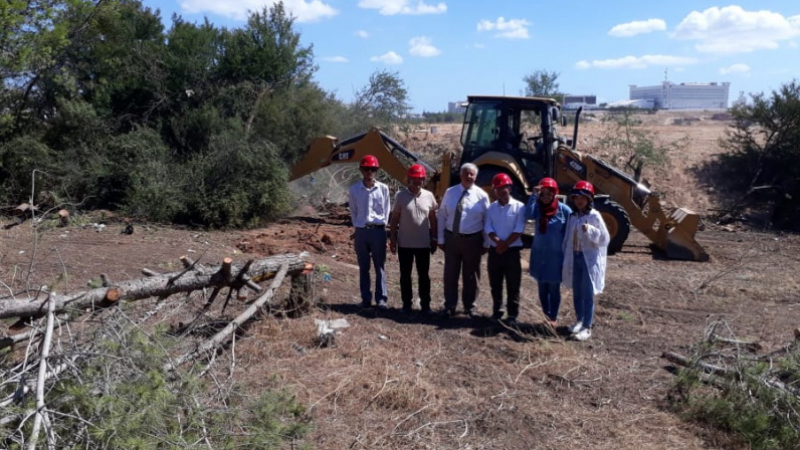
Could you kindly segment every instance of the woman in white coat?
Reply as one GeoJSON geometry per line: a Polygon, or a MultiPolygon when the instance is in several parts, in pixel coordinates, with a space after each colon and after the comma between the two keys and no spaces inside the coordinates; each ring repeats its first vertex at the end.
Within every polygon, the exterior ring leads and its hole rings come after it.
{"type": "Polygon", "coordinates": [[[607,250],[610,239],[607,229],[600,213],[593,208],[594,190],[592,184],[586,181],[578,181],[570,192],[570,198],[575,206],[573,213],[569,216],[564,241],[564,258],[562,278],[564,286],[572,289],[577,322],[568,329],[576,340],[583,341],[590,339],[594,310],[594,295],[602,293],[604,286],[607,250]]]}

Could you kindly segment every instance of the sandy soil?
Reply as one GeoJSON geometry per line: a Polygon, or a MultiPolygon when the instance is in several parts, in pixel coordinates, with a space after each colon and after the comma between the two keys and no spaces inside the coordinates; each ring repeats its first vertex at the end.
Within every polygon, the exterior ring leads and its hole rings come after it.
{"type": "MultiPolygon", "coordinates": [[[[120,234],[123,224],[111,224],[99,233],[91,227],[48,230],[37,243],[31,283],[47,284],[62,291],[79,289],[103,272],[113,280],[137,278],[142,267],[164,272],[178,269],[180,255],[202,256],[202,261],[210,265],[229,255],[238,262],[274,254],[308,252],[307,259],[317,265],[316,288],[322,307],[299,319],[268,317],[254,323],[235,343],[235,378],[253,390],[280,387],[291,389],[306,406],[314,428],[307,441],[319,449],[387,448],[396,449],[653,449],[738,448],[735,442],[683,420],[669,410],[666,396],[674,378],[660,354],[665,351],[684,352],[699,340],[711,322],[725,321],[727,334],[758,339],[768,351],[792,339],[791,330],[800,323],[800,236],[754,232],[734,227],[727,231],[711,224],[696,237],[712,257],[709,263],[668,261],[656,255],[643,235],[633,232],[623,251],[609,259],[606,292],[598,297],[593,340],[583,343],[566,340],[564,327],[573,317],[570,292],[564,291],[559,338],[545,334],[533,280],[526,276],[523,282],[523,307],[520,331],[513,333],[486,320],[460,316],[445,322],[433,318],[400,316],[397,259],[392,257],[386,262],[391,311],[358,310],[358,276],[347,217],[342,209],[315,210],[304,206],[297,215],[260,230],[210,233],[139,225],[131,236],[120,234]],[[315,319],[346,318],[351,325],[338,334],[334,348],[317,348],[315,319]]],[[[689,133],[692,144],[664,186],[669,199],[704,212],[714,206],[713,199],[685,188],[703,183],[692,178],[691,168],[719,151],[715,143],[725,124],[707,121],[677,127],[665,119],[652,125],[660,137],[689,133]]],[[[31,228],[25,225],[0,232],[0,280],[18,287],[32,260],[31,228]]],[[[175,323],[201,310],[202,298],[169,298],[176,305],[151,318],[150,325],[160,322],[175,323]]],[[[431,269],[435,306],[441,305],[443,255],[435,253],[431,269]]],[[[486,316],[492,309],[486,276],[482,277],[478,309],[486,316]]],[[[227,374],[232,354],[228,348],[214,366],[227,374]]],[[[149,309],[153,302],[125,305],[133,313],[149,309]]],[[[588,126],[584,135],[589,144],[597,132],[588,126]]],[[[228,314],[235,314],[244,304],[236,303],[228,314]]]]}

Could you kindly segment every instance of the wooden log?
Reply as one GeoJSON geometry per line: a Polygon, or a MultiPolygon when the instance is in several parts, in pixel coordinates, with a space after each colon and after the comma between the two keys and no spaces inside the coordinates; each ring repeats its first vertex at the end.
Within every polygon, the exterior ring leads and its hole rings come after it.
{"type": "Polygon", "coordinates": [[[214,350],[219,346],[238,328],[258,312],[265,304],[271,300],[274,294],[288,273],[289,268],[289,264],[284,264],[278,272],[269,288],[252,304],[243,312],[232,321],[222,330],[199,346],[194,350],[178,358],[173,362],[164,365],[164,371],[171,371],[182,364],[210,351],[214,350]]]}
{"type": "Polygon", "coordinates": [[[62,209],[58,212],[59,220],[59,225],[60,227],[64,227],[69,225],[69,213],[66,209],[62,209]]]}
{"type": "Polygon", "coordinates": [[[120,293],[118,289],[114,288],[109,288],[106,293],[104,300],[109,303],[115,303],[119,300],[120,296],[120,293]]]}
{"type": "Polygon", "coordinates": [[[727,368],[692,360],[682,355],[672,352],[665,352],[661,356],[674,364],[689,368],[701,368],[704,372],[729,378],[739,378],[739,374],[733,370],[727,368]]]}
{"type": "Polygon", "coordinates": [[[184,255],[180,257],[180,261],[181,261],[184,267],[184,268],[189,269],[195,264],[188,256],[184,255]]]}
{"type": "MultiPolygon", "coordinates": [[[[211,280],[220,271],[216,267],[196,267],[193,272],[176,280],[172,283],[167,283],[177,273],[166,274],[120,282],[113,287],[119,291],[118,301],[133,301],[153,297],[164,297],[177,293],[203,289],[214,285],[211,280]]],[[[306,267],[306,263],[297,254],[285,254],[257,260],[252,263],[248,272],[249,277],[256,282],[272,279],[283,265],[288,265],[288,273],[292,275],[301,273],[306,267]]],[[[82,309],[102,304],[109,288],[102,287],[66,295],[51,296],[55,306],[55,312],[59,313],[71,309],[82,309]]],[[[44,301],[36,301],[32,298],[19,298],[0,302],[0,319],[15,317],[41,317],[46,314],[44,301]]],[[[229,278],[224,286],[229,286],[231,281],[229,278]]],[[[231,272],[237,268],[231,264],[231,272]]]]}

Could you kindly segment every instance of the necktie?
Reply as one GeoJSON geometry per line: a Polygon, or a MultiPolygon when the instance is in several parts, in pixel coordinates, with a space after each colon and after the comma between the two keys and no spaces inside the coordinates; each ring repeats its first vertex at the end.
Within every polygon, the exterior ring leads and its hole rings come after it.
{"type": "Polygon", "coordinates": [[[465,197],[467,196],[468,192],[467,190],[463,190],[461,197],[460,197],[455,210],[455,214],[453,224],[452,231],[455,235],[460,233],[460,226],[461,218],[463,210],[463,202],[465,197]]]}

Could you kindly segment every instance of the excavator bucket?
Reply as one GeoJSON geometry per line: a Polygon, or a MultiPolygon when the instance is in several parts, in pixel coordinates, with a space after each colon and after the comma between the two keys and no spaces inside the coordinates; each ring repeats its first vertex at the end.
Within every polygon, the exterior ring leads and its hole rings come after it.
{"type": "Polygon", "coordinates": [[[698,228],[699,222],[699,216],[694,212],[684,208],[678,208],[671,213],[667,234],[666,250],[667,258],[674,259],[699,261],[703,262],[709,260],[709,256],[697,242],[694,238],[698,228]]]}

